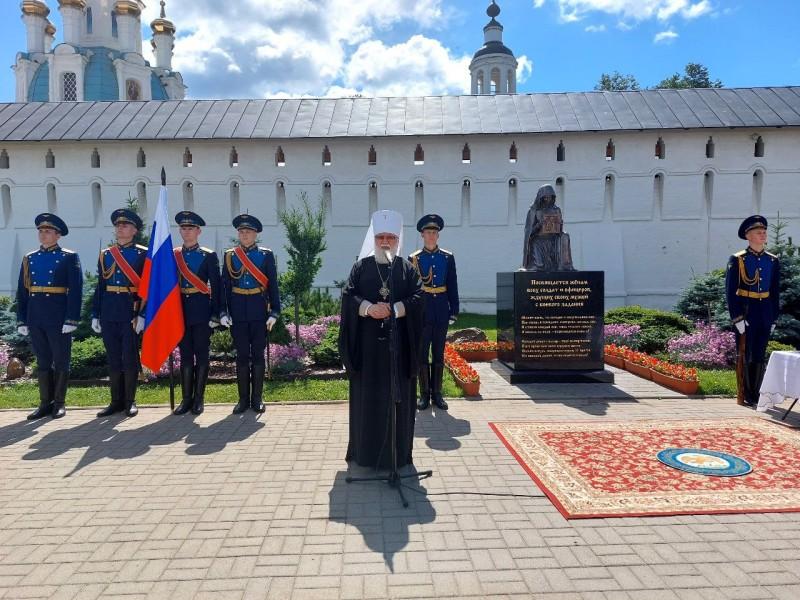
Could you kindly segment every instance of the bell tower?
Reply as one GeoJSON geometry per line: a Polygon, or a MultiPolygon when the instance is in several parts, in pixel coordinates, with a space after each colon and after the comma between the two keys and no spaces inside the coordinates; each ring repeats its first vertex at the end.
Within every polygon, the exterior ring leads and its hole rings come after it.
{"type": "Polygon", "coordinates": [[[490,19],[489,23],[484,27],[484,44],[474,55],[470,64],[471,94],[511,94],[516,93],[516,77],[517,61],[512,51],[502,41],[503,27],[496,19],[501,11],[495,0],[493,0],[486,12],[490,19]]]}

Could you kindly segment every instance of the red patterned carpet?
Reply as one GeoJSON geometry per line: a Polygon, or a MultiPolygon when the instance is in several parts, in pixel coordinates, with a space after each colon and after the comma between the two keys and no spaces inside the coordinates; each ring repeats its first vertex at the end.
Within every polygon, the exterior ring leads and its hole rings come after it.
{"type": "Polygon", "coordinates": [[[498,422],[489,424],[521,465],[551,500],[566,519],[580,518],[763,512],[800,512],[800,432],[773,424],[759,418],[711,420],[615,422],[498,422]],[[657,458],[658,452],[671,447],[704,449],[732,454],[748,461],[753,469],[751,473],[738,477],[716,477],[687,473],[662,464],[657,458]]]}

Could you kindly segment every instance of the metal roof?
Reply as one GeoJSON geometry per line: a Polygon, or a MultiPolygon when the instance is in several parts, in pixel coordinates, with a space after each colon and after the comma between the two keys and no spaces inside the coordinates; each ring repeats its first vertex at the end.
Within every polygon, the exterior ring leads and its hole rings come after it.
{"type": "Polygon", "coordinates": [[[0,141],[151,140],[280,139],[488,134],[505,134],[668,129],[800,127],[800,87],[629,91],[461,96],[319,99],[159,101],[136,102],[26,103],[0,104],[0,141]]]}

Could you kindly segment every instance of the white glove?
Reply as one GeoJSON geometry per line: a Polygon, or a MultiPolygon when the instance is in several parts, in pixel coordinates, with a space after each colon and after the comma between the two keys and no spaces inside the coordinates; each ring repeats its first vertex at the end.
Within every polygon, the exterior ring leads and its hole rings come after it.
{"type": "Polygon", "coordinates": [[[746,321],[743,320],[736,323],[735,322],[735,326],[737,330],[740,334],[744,334],[747,325],[746,321]]]}
{"type": "Polygon", "coordinates": [[[102,327],[101,327],[99,319],[94,318],[96,319],[92,319],[91,327],[94,332],[100,334],[102,331],[102,327]]]}
{"type": "Polygon", "coordinates": [[[17,329],[18,333],[23,336],[28,336],[29,334],[29,330],[28,326],[24,325],[20,325],[17,329]]]}
{"type": "Polygon", "coordinates": [[[210,319],[209,323],[208,323],[210,328],[213,329],[217,328],[219,325],[219,323],[215,321],[211,321],[210,319]]]}
{"type": "Polygon", "coordinates": [[[232,326],[233,322],[230,316],[226,315],[220,319],[220,324],[224,327],[229,328],[232,326]]]}
{"type": "Polygon", "coordinates": [[[277,318],[273,316],[270,316],[267,321],[266,326],[268,331],[271,331],[277,321],[277,318]]]}
{"type": "Polygon", "coordinates": [[[136,318],[134,325],[134,330],[137,335],[141,333],[144,330],[145,326],[145,319],[141,316],[136,318]]]}
{"type": "Polygon", "coordinates": [[[454,325],[456,322],[456,317],[454,316],[452,317],[450,317],[448,323],[450,326],[454,325]]]}
{"type": "Polygon", "coordinates": [[[77,328],[78,327],[74,325],[64,324],[62,327],[61,333],[64,334],[70,334],[74,332],[77,328]]]}

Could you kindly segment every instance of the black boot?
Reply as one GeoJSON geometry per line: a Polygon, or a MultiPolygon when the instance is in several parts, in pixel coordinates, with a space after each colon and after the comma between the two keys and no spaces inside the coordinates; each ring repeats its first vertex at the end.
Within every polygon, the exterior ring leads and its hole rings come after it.
{"type": "Polygon", "coordinates": [[[40,401],[38,408],[27,416],[27,420],[37,420],[42,418],[51,414],[53,409],[53,398],[52,394],[54,377],[53,372],[49,370],[45,371],[38,370],[37,375],[40,401]]]}
{"type": "Polygon", "coordinates": [[[250,375],[248,365],[237,365],[237,374],[238,402],[233,410],[233,414],[239,414],[243,413],[249,408],[250,402],[250,375]]]}
{"type": "Polygon", "coordinates": [[[97,413],[97,417],[106,417],[123,410],[124,394],[124,386],[123,373],[120,371],[111,371],[109,374],[109,383],[111,398],[110,404],[104,409],[97,413]]]}
{"type": "Polygon", "coordinates": [[[194,402],[193,396],[194,386],[194,370],[191,365],[187,366],[182,365],[180,371],[182,395],[182,400],[179,406],[175,409],[174,414],[177,415],[183,415],[191,410],[194,402]]]}
{"type": "Polygon", "coordinates": [[[431,387],[432,389],[432,400],[434,405],[441,410],[448,410],[448,406],[442,395],[443,372],[444,366],[441,362],[433,364],[431,387]]]}
{"type": "Polygon", "coordinates": [[[431,396],[430,381],[430,365],[427,363],[423,363],[420,367],[418,374],[419,382],[419,398],[417,404],[418,410],[423,411],[427,409],[430,405],[431,396]]]}
{"type": "Polygon", "coordinates": [[[56,371],[54,375],[54,391],[53,400],[54,402],[52,416],[55,420],[64,417],[66,413],[65,402],[69,372],[67,371],[56,371]]]}
{"type": "Polygon", "coordinates": [[[126,416],[131,417],[135,417],[138,413],[138,407],[136,406],[135,399],[138,383],[138,370],[129,370],[124,373],[124,403],[126,416]]]}
{"type": "Polygon", "coordinates": [[[194,401],[192,409],[192,414],[199,415],[204,412],[204,395],[209,373],[209,365],[207,364],[197,366],[195,376],[196,377],[195,386],[194,401]]]}
{"type": "Polygon", "coordinates": [[[746,362],[744,366],[743,380],[744,386],[744,401],[746,406],[756,406],[758,399],[758,389],[760,384],[758,381],[758,371],[761,363],[746,362]]]}
{"type": "Polygon", "coordinates": [[[251,407],[255,412],[260,413],[265,412],[265,406],[263,402],[263,388],[266,369],[266,365],[254,365],[252,368],[252,376],[251,380],[252,386],[251,407]]]}

